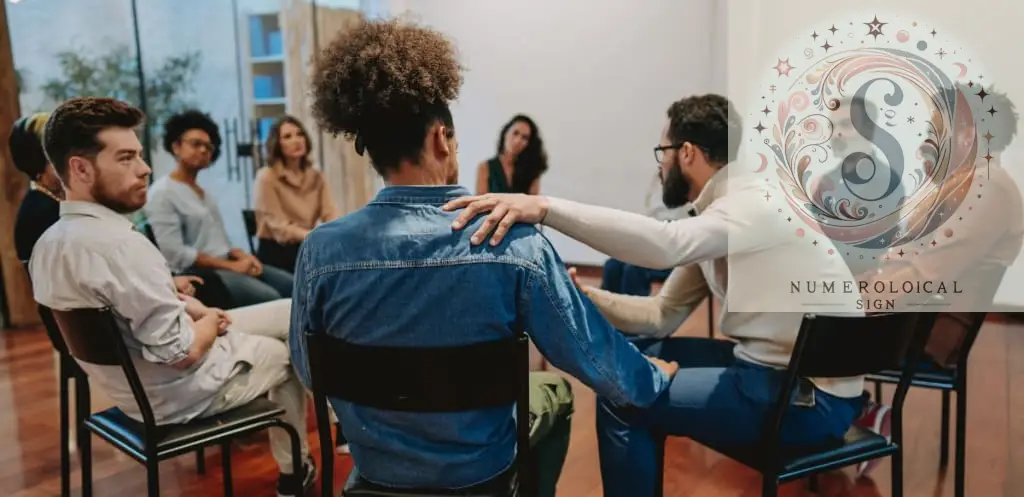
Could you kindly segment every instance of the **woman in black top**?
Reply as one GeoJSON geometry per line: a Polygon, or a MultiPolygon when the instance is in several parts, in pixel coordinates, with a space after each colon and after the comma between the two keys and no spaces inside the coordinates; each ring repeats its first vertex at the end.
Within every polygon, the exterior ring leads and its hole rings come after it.
{"type": "Polygon", "coordinates": [[[521,114],[515,116],[503,126],[498,138],[497,153],[495,157],[479,165],[477,177],[477,194],[496,193],[522,193],[534,195],[539,193],[540,177],[548,168],[546,153],[537,126],[533,120],[527,116],[521,114]]]}
{"type": "Polygon", "coordinates": [[[34,246],[43,233],[59,219],[59,202],[64,198],[62,185],[53,167],[47,159],[43,150],[42,140],[44,127],[49,115],[48,113],[37,113],[20,119],[15,122],[9,139],[9,146],[15,167],[30,178],[30,188],[20,205],[15,223],[14,236],[17,254],[20,260],[28,260],[34,246]]]}

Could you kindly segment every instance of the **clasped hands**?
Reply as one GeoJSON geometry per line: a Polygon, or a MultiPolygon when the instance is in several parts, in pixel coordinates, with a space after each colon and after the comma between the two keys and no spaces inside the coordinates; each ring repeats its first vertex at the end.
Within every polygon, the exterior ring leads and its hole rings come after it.
{"type": "Polygon", "coordinates": [[[230,261],[228,263],[228,269],[239,274],[246,274],[255,277],[260,276],[263,272],[263,265],[254,255],[247,253],[239,249],[232,249],[229,254],[230,261]]]}
{"type": "MultiPolygon", "coordinates": [[[[497,246],[515,223],[538,224],[543,222],[548,213],[550,202],[546,197],[536,195],[516,194],[491,194],[462,197],[451,201],[442,206],[443,210],[450,212],[462,209],[453,222],[451,227],[456,230],[462,229],[478,215],[487,214],[482,224],[471,237],[471,243],[478,245],[489,237],[491,246],[497,246]]],[[[649,361],[660,369],[670,378],[678,371],[679,365],[675,362],[667,362],[659,358],[646,356],[649,361]]],[[[569,268],[569,274],[576,287],[585,295],[589,295],[589,289],[581,284],[575,268],[569,268]]]]}
{"type": "Polygon", "coordinates": [[[227,312],[221,309],[208,307],[197,299],[190,296],[179,293],[178,298],[185,303],[185,310],[191,319],[197,323],[206,320],[215,321],[217,326],[218,335],[222,336],[227,333],[227,329],[232,323],[230,316],[227,312]]]}

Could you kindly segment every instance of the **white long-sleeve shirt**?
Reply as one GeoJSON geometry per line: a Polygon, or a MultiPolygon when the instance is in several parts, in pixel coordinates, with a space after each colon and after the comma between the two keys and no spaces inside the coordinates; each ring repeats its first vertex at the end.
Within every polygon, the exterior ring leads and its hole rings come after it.
{"type": "MultiPolygon", "coordinates": [[[[552,198],[544,224],[623,262],[656,269],[675,268],[657,297],[624,296],[594,289],[588,291],[590,297],[612,323],[625,332],[662,337],[672,334],[709,291],[723,303],[719,327],[725,335],[738,341],[735,352],[739,359],[779,369],[787,368],[804,314],[839,308],[845,310],[831,314],[849,314],[860,294],[838,293],[814,296],[813,301],[795,299],[780,292],[789,292],[789,280],[814,277],[831,280],[854,280],[842,257],[829,257],[826,239],[815,245],[794,236],[791,222],[756,203],[780,194],[767,183],[744,174],[730,175],[725,167],[710,180],[693,206],[700,215],[666,223],[638,214],[552,198]],[[748,274],[741,279],[736,271],[748,274]]],[[[811,379],[821,390],[842,397],[856,397],[863,391],[863,377],[811,379]]]]}

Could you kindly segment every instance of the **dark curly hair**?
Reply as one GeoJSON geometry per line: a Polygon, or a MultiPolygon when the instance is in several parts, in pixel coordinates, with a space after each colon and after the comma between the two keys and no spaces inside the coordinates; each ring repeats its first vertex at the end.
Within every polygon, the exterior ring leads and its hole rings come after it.
{"type": "Polygon", "coordinates": [[[48,163],[43,146],[43,131],[50,113],[36,113],[19,119],[14,123],[8,140],[8,144],[15,167],[33,180],[37,180],[44,172],[48,163]]]}
{"type": "Polygon", "coordinates": [[[548,168],[547,157],[537,125],[531,118],[525,115],[520,114],[515,116],[503,126],[498,138],[497,154],[499,158],[504,153],[505,141],[505,136],[509,129],[518,122],[524,122],[530,129],[530,136],[528,144],[516,158],[510,187],[513,193],[527,193],[534,181],[542,175],[548,168]]]}
{"type": "Polygon", "coordinates": [[[163,146],[167,152],[173,155],[173,146],[188,131],[194,129],[202,130],[209,135],[213,149],[211,157],[211,163],[216,161],[219,157],[222,140],[217,124],[208,115],[197,110],[187,110],[169,117],[164,126],[163,146]]]}
{"type": "Polygon", "coordinates": [[[701,149],[707,154],[709,163],[721,166],[733,161],[736,157],[742,133],[742,121],[729,100],[724,96],[712,94],[687,97],[674,103],[666,110],[669,121],[668,138],[674,143],[689,142],[701,149]]]}
{"type": "Polygon", "coordinates": [[[462,68],[457,60],[454,45],[438,32],[396,19],[367,21],[363,19],[358,25],[338,35],[317,57],[312,81],[313,115],[322,129],[336,136],[340,134],[353,138],[358,152],[368,151],[374,168],[383,176],[406,160],[417,161],[422,153],[425,138],[430,127],[439,122],[453,130],[452,118],[448,105],[457,98],[462,82],[462,68]]]}
{"type": "Polygon", "coordinates": [[[94,160],[106,145],[98,139],[99,133],[108,128],[118,128],[135,129],[144,122],[145,116],[142,111],[125,102],[111,98],[101,97],[77,97],[65,101],[52,112],[46,123],[43,134],[43,143],[46,154],[61,179],[68,181],[69,159],[73,156],[81,156],[94,160]]]}

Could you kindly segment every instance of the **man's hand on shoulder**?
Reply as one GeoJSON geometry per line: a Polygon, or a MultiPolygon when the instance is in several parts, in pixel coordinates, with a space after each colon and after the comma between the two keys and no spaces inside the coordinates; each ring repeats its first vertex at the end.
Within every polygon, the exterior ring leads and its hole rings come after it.
{"type": "Polygon", "coordinates": [[[548,213],[549,203],[547,197],[521,194],[487,194],[482,195],[462,197],[449,202],[442,207],[445,211],[463,210],[456,218],[452,225],[455,230],[463,229],[476,215],[489,213],[480,227],[471,238],[473,244],[479,245],[489,237],[491,246],[497,246],[515,223],[531,224],[540,224],[548,213]]]}

